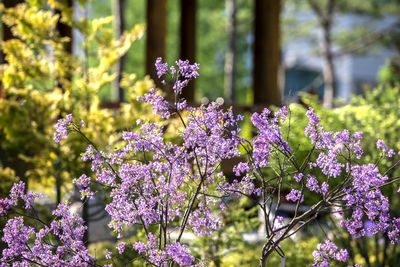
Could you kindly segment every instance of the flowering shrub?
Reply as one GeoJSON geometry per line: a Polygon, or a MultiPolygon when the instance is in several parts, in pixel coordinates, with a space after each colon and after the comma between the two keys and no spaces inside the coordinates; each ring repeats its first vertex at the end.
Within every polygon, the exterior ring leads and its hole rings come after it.
{"type": "Polygon", "coordinates": [[[338,247],[332,242],[328,240],[325,243],[317,245],[317,250],[313,252],[313,255],[315,259],[313,263],[313,266],[330,266],[330,263],[332,259],[343,262],[345,262],[349,259],[348,253],[346,250],[342,249],[338,251],[338,247]]]}
{"type": "MultiPolygon", "coordinates": [[[[85,134],[83,122],[75,123],[72,114],[57,122],[54,140],[58,143],[72,132],[80,134],[89,144],[81,159],[90,162],[93,175],[84,174],[73,182],[81,188],[82,200],[96,197],[96,192],[92,191],[94,182],[110,190],[110,200],[105,208],[111,219],[108,225],[122,240],[126,227],[135,226],[144,230],[147,240],[129,243],[120,241],[116,246],[119,254],[123,254],[128,246],[136,251],[147,263],[157,266],[197,266],[203,264],[191,255],[189,247],[182,243],[183,233],[190,232],[198,236],[210,235],[221,227],[221,221],[211,208],[224,209],[222,200],[231,197],[247,197],[258,205],[263,215],[265,238],[260,257],[260,265],[265,266],[268,256],[275,251],[284,259],[284,253],[279,244],[313,221],[322,212],[332,211],[343,215],[341,224],[355,239],[367,234],[387,233],[393,244],[399,241],[399,219],[390,217],[388,200],[383,194],[380,188],[399,179],[379,170],[379,163],[357,164],[363,156],[361,145],[363,134],[358,132],[352,134],[346,130],[336,132],[324,131],[318,116],[311,108],[307,111],[308,125],[304,131],[312,145],[307,157],[299,159],[296,154],[297,149],[289,146],[290,131],[284,133],[282,125],[290,124],[290,111],[284,107],[273,113],[267,109],[252,115],[251,120],[257,132],[252,141],[241,138],[239,123],[244,117],[233,114],[232,110],[223,110],[218,103],[189,108],[180,96],[185,85],[198,76],[199,65],[178,59],[176,67],[170,66],[159,58],[156,62],[158,76],[167,85],[170,79],[174,100],[167,100],[152,89],[137,100],[154,105],[154,112],[166,120],[177,116],[181,122],[181,127],[176,129],[177,137],[174,142],[164,139],[165,129],[156,122],[137,120],[139,131],[122,133],[125,144],[111,152],[100,151],[85,134]],[[237,179],[227,180],[220,169],[221,161],[241,156],[246,158],[233,168],[237,179]],[[294,216],[286,219],[276,214],[284,198],[295,204],[294,216]],[[302,212],[299,207],[303,201],[313,202],[308,210],[302,212]],[[285,196],[283,188],[289,184],[291,192],[285,196]],[[306,191],[316,195],[313,199],[307,200],[306,191]],[[368,229],[364,227],[366,220],[370,223],[368,229]]],[[[4,230],[3,240],[9,247],[2,253],[1,264],[27,265],[33,263],[40,265],[94,266],[101,264],[87,250],[81,240],[85,228],[77,215],[70,213],[68,203],[61,203],[53,213],[54,219],[49,225],[36,217],[43,226],[37,233],[31,226],[25,226],[22,216],[10,218],[4,230]]],[[[328,240],[318,246],[314,254],[314,266],[328,266],[332,260],[347,262],[349,253],[328,240]]],[[[19,198],[25,200],[25,209],[32,209],[32,194],[16,189],[19,193],[11,192],[10,197],[0,200],[2,216],[10,215],[19,198]]],[[[376,148],[381,150],[381,157],[393,157],[396,153],[379,140],[376,148]]],[[[108,266],[112,265],[113,254],[107,253],[108,266]]]]}

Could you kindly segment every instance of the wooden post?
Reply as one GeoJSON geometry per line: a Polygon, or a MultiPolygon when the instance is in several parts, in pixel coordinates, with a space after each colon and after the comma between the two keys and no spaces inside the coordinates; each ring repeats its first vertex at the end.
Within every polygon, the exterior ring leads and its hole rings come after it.
{"type": "Polygon", "coordinates": [[[225,94],[226,102],[230,104],[234,104],[236,96],[236,88],[235,84],[236,74],[236,27],[237,29],[236,17],[237,9],[236,0],[226,0],[226,8],[228,15],[228,23],[227,27],[228,37],[228,47],[227,51],[225,55],[225,65],[224,69],[225,73],[225,94]]]}
{"type": "MultiPolygon", "coordinates": [[[[58,21],[56,25],[56,30],[61,37],[68,37],[69,41],[64,44],[64,50],[67,54],[72,55],[72,46],[73,40],[72,31],[72,27],[68,25],[61,22],[61,15],[62,15],[60,10],[53,11],[60,16],[58,21]]],[[[56,167],[57,171],[55,176],[56,198],[57,204],[61,203],[62,199],[62,190],[63,180],[61,176],[61,172],[59,170],[59,163],[53,166],[56,167]]],[[[62,78],[57,74],[55,78],[55,86],[60,88],[65,93],[65,83],[62,82],[62,78]]],[[[67,0],[66,3],[67,7],[73,9],[73,5],[72,0],[67,0]]],[[[65,77],[70,82],[73,76],[68,72],[66,73],[70,74],[65,77]]],[[[58,119],[61,119],[61,114],[58,114],[58,119]]]]}
{"type": "Polygon", "coordinates": [[[255,0],[255,8],[254,12],[255,16],[255,32],[254,53],[253,76],[254,104],[277,105],[281,105],[281,94],[278,83],[278,73],[280,62],[280,13],[281,5],[280,0],[255,0]]]}
{"type": "MultiPolygon", "coordinates": [[[[125,0],[113,0],[114,18],[114,29],[116,38],[120,39],[125,29],[125,18],[124,14],[125,6],[125,0]]],[[[112,90],[112,100],[118,102],[122,102],[124,98],[123,90],[120,86],[120,82],[122,78],[122,74],[125,60],[126,56],[125,55],[120,58],[116,64],[115,69],[116,73],[116,77],[113,83],[112,90]]]]}
{"type": "MultiPolygon", "coordinates": [[[[180,58],[183,60],[189,60],[192,65],[195,61],[196,49],[196,0],[181,0],[181,9],[180,32],[180,58]]],[[[194,80],[189,83],[187,87],[183,89],[183,96],[189,103],[193,103],[195,99],[195,82],[194,80]]]]}
{"type": "MultiPolygon", "coordinates": [[[[55,14],[57,14],[60,16],[58,21],[56,25],[56,31],[59,33],[60,37],[68,37],[68,42],[64,43],[64,50],[67,54],[72,55],[73,45],[73,38],[72,27],[66,24],[61,22],[61,11],[59,10],[55,10],[55,14]]],[[[61,92],[65,92],[66,88],[65,83],[62,82],[62,80],[67,81],[71,81],[72,79],[72,74],[68,71],[66,75],[63,77],[56,77],[56,87],[58,87],[63,91],[61,92]]],[[[66,0],[65,3],[67,7],[73,9],[73,1],[71,0],[66,0]]]]}
{"type": "Polygon", "coordinates": [[[154,64],[157,58],[162,57],[165,61],[166,33],[166,6],[167,0],[147,0],[147,25],[146,48],[146,73],[154,80],[157,87],[161,88],[162,86],[160,79],[158,79],[156,70],[154,64]]]}

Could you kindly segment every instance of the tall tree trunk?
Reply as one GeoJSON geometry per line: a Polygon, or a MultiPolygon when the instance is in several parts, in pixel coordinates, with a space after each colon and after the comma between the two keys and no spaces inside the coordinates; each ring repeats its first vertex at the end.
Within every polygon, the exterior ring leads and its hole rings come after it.
{"type": "MultiPolygon", "coordinates": [[[[64,44],[64,50],[67,54],[72,55],[73,38],[72,31],[72,27],[66,24],[61,22],[61,15],[62,15],[60,10],[55,10],[55,13],[59,15],[60,17],[56,25],[56,30],[62,38],[63,37],[67,37],[69,41],[64,44]]],[[[61,202],[62,195],[62,191],[61,188],[63,183],[62,179],[61,175],[60,177],[61,172],[57,170],[55,177],[56,181],[55,185],[56,187],[56,194],[57,204],[61,202]]],[[[61,78],[62,77],[56,77],[56,87],[60,88],[63,93],[65,90],[65,82],[62,81],[69,80],[69,81],[73,78],[70,76],[69,76],[61,78]]],[[[67,7],[73,9],[73,1],[71,0],[67,0],[66,3],[67,7]]],[[[60,119],[62,114],[58,114],[58,119],[60,119]]]]}
{"type": "MultiPolygon", "coordinates": [[[[192,63],[196,60],[195,56],[196,56],[196,4],[197,0],[181,0],[181,9],[180,32],[180,58],[184,60],[188,60],[192,63]]],[[[195,99],[195,80],[193,80],[183,89],[182,95],[189,103],[192,102],[193,103],[195,99]]]]}
{"type": "MultiPolygon", "coordinates": [[[[114,31],[117,39],[119,39],[122,35],[125,29],[125,18],[124,14],[125,6],[125,0],[113,0],[114,20],[114,31]]],[[[122,102],[124,98],[123,91],[121,87],[120,88],[120,83],[122,76],[123,69],[125,61],[125,55],[120,58],[116,64],[115,69],[116,73],[116,77],[113,84],[112,99],[115,101],[122,102]]]]}
{"type": "Polygon", "coordinates": [[[236,18],[237,8],[236,4],[236,0],[226,0],[226,8],[228,16],[228,23],[227,27],[228,39],[228,48],[225,57],[225,98],[228,103],[235,103],[236,93],[235,79],[236,75],[236,18]]]}
{"type": "Polygon", "coordinates": [[[366,238],[365,237],[361,237],[363,238],[356,239],[356,245],[360,253],[364,259],[367,267],[372,267],[369,257],[369,254],[367,246],[366,238]]]}
{"type": "Polygon", "coordinates": [[[321,1],[315,0],[308,0],[308,3],[313,11],[317,17],[321,26],[322,32],[322,53],[324,60],[323,72],[324,80],[324,92],[323,103],[324,107],[329,108],[333,108],[333,102],[335,95],[336,86],[335,73],[334,69],[332,48],[331,31],[334,12],[336,5],[336,0],[329,0],[325,5],[321,4],[321,1]]]}
{"type": "Polygon", "coordinates": [[[278,76],[280,61],[280,20],[281,0],[255,0],[255,6],[254,10],[255,18],[254,26],[255,30],[253,77],[254,104],[271,105],[281,105],[281,94],[278,81],[278,76]]]}
{"type": "Polygon", "coordinates": [[[162,88],[161,81],[158,79],[156,70],[154,64],[157,58],[161,57],[165,59],[166,35],[166,8],[167,0],[147,0],[147,24],[146,47],[146,73],[154,80],[157,87],[162,88]]]}
{"type": "Polygon", "coordinates": [[[387,252],[389,245],[389,240],[386,236],[384,239],[383,255],[382,262],[382,266],[387,266],[388,256],[387,252]]]}
{"type": "Polygon", "coordinates": [[[335,96],[336,82],[335,77],[335,73],[333,61],[333,55],[331,49],[332,45],[331,36],[331,21],[323,23],[323,39],[322,44],[324,60],[323,72],[324,80],[324,92],[323,103],[324,107],[329,109],[333,107],[333,101],[335,96]]]}

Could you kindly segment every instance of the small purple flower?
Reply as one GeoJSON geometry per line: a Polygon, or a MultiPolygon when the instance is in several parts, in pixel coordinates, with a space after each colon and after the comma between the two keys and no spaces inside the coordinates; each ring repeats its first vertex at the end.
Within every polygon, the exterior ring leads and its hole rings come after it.
{"type": "Polygon", "coordinates": [[[190,65],[188,60],[182,60],[180,59],[176,61],[176,65],[178,66],[179,72],[181,76],[187,79],[196,78],[199,76],[198,69],[199,71],[199,64],[197,63],[192,64],[194,65],[190,65]]]}
{"type": "Polygon", "coordinates": [[[320,188],[318,184],[318,181],[315,179],[316,178],[310,175],[307,175],[308,178],[307,179],[306,187],[311,191],[317,192],[318,193],[320,192],[320,188]]]}
{"type": "Polygon", "coordinates": [[[159,115],[163,118],[165,119],[169,119],[171,115],[170,110],[171,110],[171,106],[168,102],[168,101],[164,99],[164,97],[155,93],[155,89],[151,88],[148,93],[144,94],[144,97],[138,96],[136,100],[144,103],[148,103],[152,105],[153,105],[153,109],[154,113],[159,115]]]}
{"type": "Polygon", "coordinates": [[[295,202],[299,200],[300,198],[300,203],[304,201],[304,197],[302,193],[301,192],[301,191],[294,189],[292,189],[290,193],[286,195],[286,199],[289,201],[291,201],[295,202]]]}
{"type": "Polygon", "coordinates": [[[236,176],[241,176],[241,174],[245,173],[250,171],[250,167],[249,167],[248,163],[244,162],[239,162],[238,164],[234,166],[233,171],[234,172],[236,176]]]}
{"type": "Polygon", "coordinates": [[[302,179],[304,175],[302,174],[304,173],[297,173],[294,175],[294,180],[295,178],[296,182],[300,182],[302,179]]]}
{"type": "Polygon", "coordinates": [[[112,251],[110,251],[107,249],[105,249],[106,254],[105,258],[109,260],[110,259],[113,257],[110,255],[112,255],[112,251]]]}
{"type": "Polygon", "coordinates": [[[187,86],[187,85],[189,81],[190,80],[178,80],[173,86],[173,88],[175,95],[180,95],[182,93],[182,89],[187,86]]]}
{"type": "Polygon", "coordinates": [[[349,255],[346,249],[340,249],[338,252],[338,248],[331,240],[327,240],[323,243],[319,243],[317,246],[317,250],[315,250],[312,254],[314,258],[314,261],[312,266],[319,267],[326,267],[330,266],[331,260],[335,260],[343,262],[347,262],[349,258],[349,255]]]}
{"type": "Polygon", "coordinates": [[[173,243],[175,244],[167,245],[166,247],[166,251],[169,256],[173,258],[174,262],[181,266],[191,266],[193,261],[196,259],[188,252],[188,248],[185,246],[179,243],[173,243]]]}
{"type": "Polygon", "coordinates": [[[388,150],[388,146],[384,144],[386,143],[381,139],[380,139],[376,142],[376,146],[379,150],[380,149],[385,152],[388,150]]]}
{"type": "Polygon", "coordinates": [[[168,70],[168,64],[162,62],[162,58],[160,57],[159,56],[156,60],[155,64],[157,72],[158,79],[159,78],[161,78],[168,70]]]}
{"type": "Polygon", "coordinates": [[[324,196],[328,191],[329,189],[329,187],[328,183],[324,181],[321,186],[320,191],[324,196]]]}
{"type": "Polygon", "coordinates": [[[90,177],[89,177],[84,174],[83,174],[77,179],[78,178],[73,179],[73,181],[72,182],[79,186],[86,187],[88,187],[90,185],[91,181],[90,177]]]}
{"type": "Polygon", "coordinates": [[[359,132],[355,132],[352,136],[353,136],[353,138],[357,139],[361,139],[359,140],[363,139],[363,132],[357,131],[359,132]]]}
{"type": "Polygon", "coordinates": [[[122,254],[124,252],[125,248],[125,242],[120,242],[117,246],[117,247],[119,254],[122,254]]]}
{"type": "Polygon", "coordinates": [[[61,119],[57,121],[56,125],[54,126],[56,131],[53,138],[56,143],[58,143],[63,139],[67,138],[68,136],[69,126],[73,123],[73,119],[72,114],[68,114],[65,119],[61,119]]]}
{"type": "Polygon", "coordinates": [[[180,101],[182,102],[177,102],[176,105],[177,110],[181,111],[185,109],[187,106],[187,101],[185,100],[180,101]]]}

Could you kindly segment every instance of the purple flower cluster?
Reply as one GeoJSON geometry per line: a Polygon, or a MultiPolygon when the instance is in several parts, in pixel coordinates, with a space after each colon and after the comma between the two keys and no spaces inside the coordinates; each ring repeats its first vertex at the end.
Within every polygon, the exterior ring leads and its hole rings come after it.
{"type": "Polygon", "coordinates": [[[12,187],[8,198],[0,199],[0,217],[6,215],[9,210],[18,205],[18,201],[19,199],[23,200],[25,209],[29,209],[31,208],[31,204],[34,200],[35,198],[40,197],[40,194],[36,193],[29,192],[25,193],[25,183],[21,182],[17,183],[15,183],[12,187]]]}
{"type": "Polygon", "coordinates": [[[258,168],[263,168],[269,164],[269,159],[274,149],[281,151],[285,153],[289,153],[293,150],[289,146],[288,142],[283,138],[283,134],[280,127],[279,122],[284,122],[288,113],[286,107],[282,107],[279,111],[275,112],[273,117],[270,118],[272,112],[268,109],[264,109],[261,114],[255,113],[252,115],[251,120],[253,124],[257,129],[257,136],[253,140],[252,144],[254,148],[253,154],[255,162],[258,168]]]}
{"type": "MultiPolygon", "coordinates": [[[[24,221],[22,217],[17,217],[9,219],[3,231],[4,235],[2,241],[7,244],[7,248],[2,251],[2,257],[0,261],[0,266],[9,266],[10,261],[15,266],[29,266],[32,264],[43,266],[91,266],[95,263],[95,259],[90,255],[82,240],[86,228],[83,224],[83,220],[79,217],[70,213],[70,206],[62,202],[52,214],[57,217],[49,224],[43,224],[43,226],[37,233],[33,227],[24,225],[24,221]],[[59,240],[56,242],[49,242],[49,240],[59,240]]],[[[19,195],[23,200],[26,195],[19,195]]],[[[10,200],[14,197],[11,191],[10,200]]]]}
{"type": "MultiPolygon", "coordinates": [[[[388,198],[383,195],[380,189],[388,180],[387,176],[381,175],[377,166],[373,164],[355,165],[340,160],[353,158],[360,159],[363,152],[361,148],[362,133],[357,132],[352,135],[346,130],[334,133],[325,131],[320,125],[318,116],[314,113],[312,109],[308,109],[307,114],[309,119],[309,123],[305,131],[306,136],[310,138],[319,154],[315,162],[310,162],[311,169],[318,168],[324,176],[335,178],[341,176],[345,170],[347,179],[343,181],[347,186],[343,189],[345,193],[343,200],[345,204],[345,209],[351,211],[351,216],[344,219],[341,223],[349,232],[355,238],[367,235],[373,235],[386,232],[391,224],[394,225],[393,230],[390,235],[392,240],[397,236],[396,229],[396,221],[392,221],[389,214],[389,205],[388,198]],[[367,220],[370,224],[367,232],[364,224],[367,220]]],[[[308,174],[306,185],[310,190],[324,195],[328,193],[329,189],[329,185],[325,180],[320,187],[318,180],[308,174]]],[[[378,140],[376,144],[378,149],[381,149],[388,157],[392,157],[395,153],[386,146],[383,140],[378,140]]]]}
{"type": "Polygon", "coordinates": [[[195,109],[190,107],[185,130],[181,135],[184,141],[183,146],[186,150],[193,150],[193,153],[196,153],[200,160],[205,165],[213,166],[223,159],[229,159],[239,155],[238,146],[242,139],[238,137],[240,130],[238,124],[243,118],[241,115],[235,116],[231,110],[225,111],[221,110],[219,105],[215,103],[211,103],[207,107],[203,105],[195,109]]]}
{"type": "Polygon", "coordinates": [[[379,139],[376,143],[376,147],[382,151],[384,155],[385,155],[390,158],[391,158],[395,155],[396,155],[395,151],[393,149],[389,149],[388,147],[382,139],[379,139]]]}
{"type": "Polygon", "coordinates": [[[172,108],[170,104],[167,100],[166,101],[162,95],[156,94],[156,90],[153,88],[151,88],[148,93],[144,94],[143,98],[139,96],[138,95],[137,100],[142,102],[144,103],[148,103],[154,106],[153,109],[154,113],[161,116],[161,117],[165,119],[169,119],[171,115],[171,112],[172,108]]]}
{"type": "Polygon", "coordinates": [[[367,164],[369,165],[353,166],[351,169],[351,174],[353,178],[352,185],[344,190],[346,194],[344,197],[345,204],[347,209],[352,211],[351,217],[349,217],[342,221],[342,226],[346,228],[353,237],[358,237],[365,236],[366,233],[363,221],[366,220],[373,222],[373,226],[369,227],[369,233],[376,234],[379,232],[385,232],[388,227],[390,222],[388,198],[383,195],[380,189],[380,186],[384,185],[388,178],[387,176],[382,176],[379,172],[378,167],[373,164],[367,164]]]}
{"type": "Polygon", "coordinates": [[[193,211],[190,217],[189,225],[197,236],[210,235],[216,230],[220,228],[221,224],[219,218],[215,216],[212,212],[210,207],[211,205],[215,206],[216,203],[210,203],[211,202],[210,198],[203,201],[207,203],[199,202],[199,208],[193,211]]]}
{"type": "MultiPolygon", "coordinates": [[[[171,79],[175,81],[172,87],[175,97],[175,101],[173,104],[168,102],[162,95],[156,94],[156,90],[153,88],[147,93],[143,97],[139,96],[136,100],[153,105],[155,114],[161,115],[160,116],[165,119],[169,119],[171,117],[171,113],[184,110],[186,107],[186,100],[179,98],[182,93],[182,89],[193,79],[198,77],[199,64],[195,63],[191,65],[188,60],[180,60],[176,61],[176,67],[171,66],[169,71],[167,63],[162,62],[162,58],[157,58],[155,65],[156,66],[158,78],[160,78],[168,73],[171,75],[171,79]]],[[[165,80],[161,81],[165,84],[165,80]]]]}
{"type": "Polygon", "coordinates": [[[168,72],[168,64],[162,62],[162,58],[160,57],[159,56],[156,60],[155,65],[157,71],[157,75],[159,79],[160,78],[168,72]]]}
{"type": "Polygon", "coordinates": [[[301,192],[301,191],[295,189],[291,189],[291,192],[290,193],[286,195],[286,199],[289,201],[296,202],[299,200],[300,200],[300,203],[304,201],[304,196],[301,192]]]}
{"type": "Polygon", "coordinates": [[[331,240],[327,240],[323,243],[319,243],[317,246],[317,250],[315,250],[312,254],[314,258],[314,261],[312,266],[319,267],[326,267],[330,266],[332,260],[335,260],[343,262],[347,262],[349,257],[347,250],[343,249],[338,250],[338,248],[331,240]]]}
{"type": "Polygon", "coordinates": [[[362,133],[357,132],[352,135],[346,130],[334,133],[324,131],[322,126],[319,123],[319,118],[313,111],[311,107],[307,112],[307,115],[309,119],[309,123],[305,130],[305,135],[309,137],[315,146],[315,148],[319,150],[318,156],[315,162],[310,163],[310,168],[318,167],[324,175],[335,178],[340,176],[345,165],[344,163],[340,162],[340,158],[344,156],[348,158],[354,155],[355,158],[360,159],[363,152],[361,148],[361,141],[363,137],[362,133]]]}
{"type": "MultiPolygon", "coordinates": [[[[222,110],[220,104],[214,102],[196,107],[187,107],[186,101],[179,98],[183,88],[192,79],[198,77],[199,65],[180,60],[170,67],[159,58],[155,63],[159,79],[169,73],[174,80],[172,87],[176,102],[170,103],[153,89],[137,100],[153,105],[154,113],[165,119],[170,119],[175,113],[182,123],[174,139],[167,139],[164,128],[153,122],[138,122],[138,131],[124,132],[119,148],[109,153],[98,150],[94,144],[89,145],[81,158],[91,164],[92,178],[84,174],[72,181],[80,188],[82,198],[95,198],[91,188],[93,181],[108,188],[110,194],[105,209],[111,219],[108,225],[119,237],[115,249],[122,255],[129,245],[121,241],[125,228],[134,225],[141,227],[146,234],[145,240],[139,241],[130,246],[145,258],[148,263],[158,266],[167,266],[172,262],[182,266],[192,266],[197,263],[187,246],[180,243],[183,233],[189,231],[199,236],[210,235],[221,227],[220,219],[214,210],[222,207],[221,199],[228,196],[246,196],[257,202],[265,214],[268,243],[272,241],[271,249],[280,249],[279,242],[288,237],[302,223],[311,221],[320,209],[329,208],[333,205],[342,207],[351,214],[340,222],[354,238],[386,231],[393,244],[400,241],[400,218],[390,218],[388,200],[379,188],[388,182],[388,177],[380,173],[375,164],[355,165],[356,160],[362,157],[363,152],[361,148],[362,132],[351,134],[346,130],[335,132],[325,131],[320,124],[320,120],[310,107],[306,114],[309,121],[304,133],[311,141],[313,148],[303,163],[297,163],[295,152],[289,145],[289,137],[282,132],[289,112],[285,106],[273,113],[268,108],[251,116],[251,122],[258,132],[251,142],[240,137],[239,122],[244,118],[240,115],[234,115],[232,109],[222,110]],[[297,202],[297,206],[304,201],[304,190],[314,191],[321,200],[301,217],[286,220],[267,211],[268,207],[273,207],[274,201],[281,201],[281,190],[286,182],[294,185],[285,200],[297,202]],[[221,167],[222,161],[246,155],[248,161],[243,160],[232,169],[236,177],[233,181],[225,179],[221,167]],[[178,237],[174,239],[169,238],[172,232],[177,233],[178,237]],[[335,179],[335,186],[330,182],[335,179]]],[[[49,266],[86,266],[95,264],[95,259],[89,254],[82,241],[83,235],[86,229],[81,218],[71,213],[69,204],[63,202],[53,212],[54,220],[37,231],[33,227],[25,225],[22,217],[11,218],[5,226],[3,241],[9,246],[2,252],[1,267],[11,262],[23,266],[31,263],[49,266]],[[57,241],[53,244],[46,241],[50,236],[57,241]]],[[[315,266],[329,266],[332,260],[344,262],[348,260],[347,250],[340,250],[330,240],[318,245],[313,253],[315,266]]],[[[27,210],[36,196],[25,192],[25,184],[19,183],[14,185],[8,198],[0,199],[0,216],[4,216],[23,199],[27,210]]],[[[58,144],[71,130],[83,134],[78,127],[84,127],[84,121],[75,126],[71,113],[66,118],[58,121],[55,127],[54,139],[58,144]]],[[[389,158],[395,155],[380,139],[376,144],[389,158]]],[[[111,260],[116,256],[107,251],[106,259],[111,260]]]]}
{"type": "MultiPolygon", "coordinates": [[[[227,184],[219,167],[223,159],[229,159],[240,155],[238,147],[242,139],[238,137],[240,131],[239,122],[243,117],[234,115],[232,110],[223,111],[217,103],[195,108],[186,108],[187,115],[183,120],[183,126],[179,135],[180,142],[166,142],[163,129],[158,123],[146,122],[138,122],[139,130],[135,132],[124,132],[122,137],[126,144],[111,153],[100,152],[90,145],[82,156],[83,160],[91,162],[96,181],[111,189],[110,201],[105,208],[111,218],[109,225],[122,239],[122,229],[133,224],[141,225],[146,229],[154,224],[163,225],[163,231],[171,231],[166,228],[179,226],[182,231],[190,231],[199,236],[210,234],[221,226],[218,215],[212,212],[212,207],[219,207],[221,203],[212,196],[225,194],[227,184]],[[212,191],[219,187],[221,192],[212,191]],[[132,162],[132,158],[139,160],[132,162]]],[[[189,265],[194,259],[189,253],[187,248],[178,243],[167,243],[161,246],[154,240],[155,234],[148,231],[146,244],[141,242],[135,243],[133,247],[140,253],[145,253],[147,260],[160,266],[171,260],[181,265],[189,265]]],[[[166,119],[170,117],[172,109],[169,103],[151,89],[141,100],[154,106],[155,113],[166,119]]],[[[197,78],[198,65],[191,65],[186,61],[177,61],[178,66],[175,73],[186,79],[197,78]]],[[[83,188],[80,192],[85,196],[89,195],[90,179],[83,174],[75,183],[83,188]]],[[[163,75],[168,71],[166,63],[157,62],[159,75],[163,75]]],[[[123,251],[121,245],[117,245],[118,251],[123,251]]],[[[178,108],[173,112],[181,112],[178,108]]],[[[174,91],[178,95],[180,91],[174,91]]]]}
{"type": "Polygon", "coordinates": [[[65,119],[62,119],[58,120],[55,126],[55,129],[56,131],[53,138],[56,143],[58,143],[63,139],[67,138],[68,137],[69,127],[73,122],[73,119],[72,114],[67,114],[69,115],[66,115],[65,119]]]}
{"type": "Polygon", "coordinates": [[[400,242],[400,218],[393,218],[392,220],[392,224],[391,228],[388,232],[388,236],[391,241],[392,244],[399,244],[400,242]]]}
{"type": "Polygon", "coordinates": [[[94,199],[94,192],[91,191],[90,186],[91,181],[90,177],[89,177],[84,174],[82,174],[79,178],[75,178],[72,182],[78,186],[81,187],[80,191],[82,200],[86,198],[90,199],[94,199]]]}
{"type": "Polygon", "coordinates": [[[172,260],[181,266],[196,266],[193,263],[195,259],[188,251],[188,248],[184,245],[177,243],[168,244],[165,250],[159,250],[157,247],[157,237],[151,233],[149,233],[147,243],[140,242],[136,242],[133,246],[134,249],[138,251],[139,254],[145,254],[148,261],[157,266],[161,266],[165,267],[168,266],[168,261],[172,260]]]}
{"type": "MultiPolygon", "coordinates": [[[[171,78],[175,81],[172,87],[174,92],[177,97],[182,93],[182,89],[187,86],[187,85],[191,79],[196,79],[199,75],[198,71],[199,69],[199,64],[195,63],[191,65],[188,60],[182,60],[180,59],[176,61],[176,67],[172,66],[171,65],[170,70],[171,78]]],[[[168,71],[168,64],[162,62],[162,58],[157,58],[155,65],[156,67],[158,78],[160,78],[165,75],[168,71]]],[[[164,79],[162,83],[165,83],[164,79]]]]}

